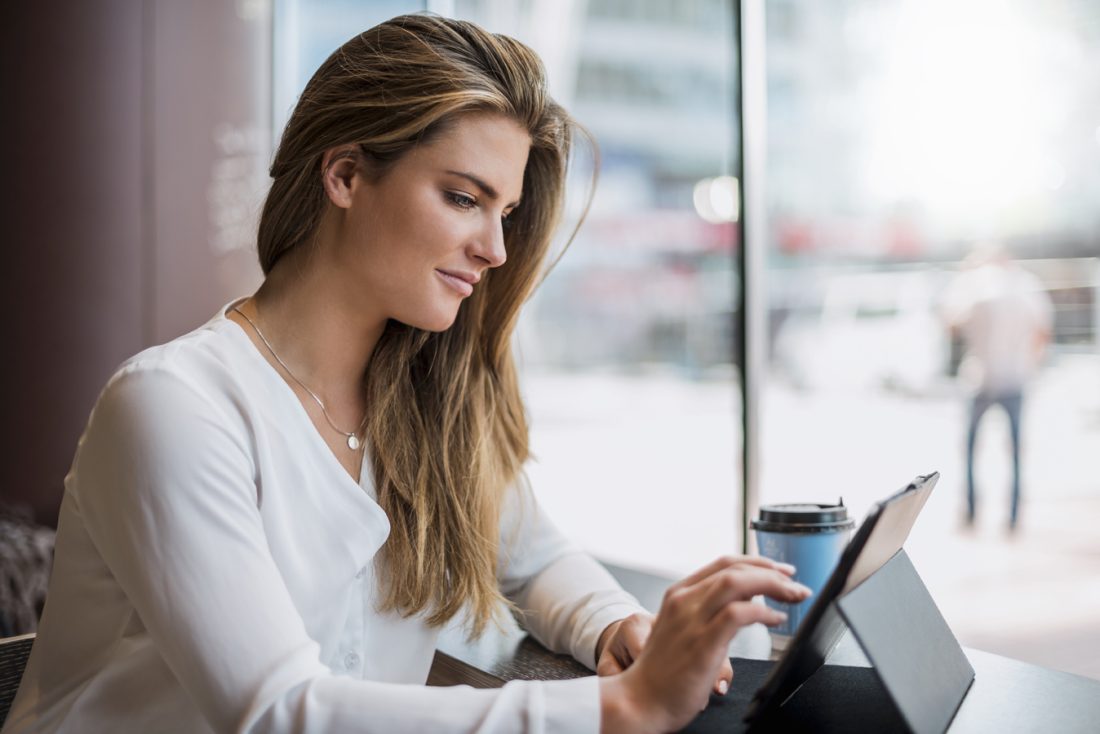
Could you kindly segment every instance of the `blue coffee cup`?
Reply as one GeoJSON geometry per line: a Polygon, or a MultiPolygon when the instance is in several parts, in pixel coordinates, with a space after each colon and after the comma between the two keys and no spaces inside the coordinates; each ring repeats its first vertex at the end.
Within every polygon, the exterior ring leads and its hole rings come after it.
{"type": "Polygon", "coordinates": [[[751,521],[750,525],[756,532],[758,551],[763,557],[793,565],[796,569],[793,579],[812,589],[813,595],[798,604],[783,603],[764,597],[768,607],[787,613],[787,621],[770,629],[773,648],[780,650],[786,647],[837,564],[848,541],[854,524],[841,500],[836,504],[781,504],[762,506],[758,520],[751,521]]]}

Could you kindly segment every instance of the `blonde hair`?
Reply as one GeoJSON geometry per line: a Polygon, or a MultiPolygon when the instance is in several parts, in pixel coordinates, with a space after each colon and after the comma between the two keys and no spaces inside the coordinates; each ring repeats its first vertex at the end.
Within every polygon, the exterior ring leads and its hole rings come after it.
{"type": "Polygon", "coordinates": [[[284,132],[271,169],[273,181],[260,221],[257,249],[265,275],[292,248],[309,246],[327,205],[321,178],[322,155],[335,146],[358,144],[368,165],[379,176],[415,145],[432,140],[461,114],[486,111],[506,115],[528,131],[532,142],[523,182],[522,203],[511,215],[504,234],[507,264],[486,274],[475,293],[464,302],[451,329],[433,334],[390,320],[375,349],[365,379],[368,410],[367,439],[379,502],[391,521],[391,533],[379,556],[384,568],[381,608],[409,615],[425,613],[428,624],[439,627],[466,607],[472,635],[479,635],[504,607],[496,578],[501,511],[507,489],[517,481],[528,454],[528,430],[511,349],[511,338],[521,306],[537,285],[562,208],[568,160],[576,123],[548,95],[543,64],[532,50],[507,36],[492,34],[468,22],[421,14],[396,17],[349,40],[325,61],[306,86],[284,132]]]}

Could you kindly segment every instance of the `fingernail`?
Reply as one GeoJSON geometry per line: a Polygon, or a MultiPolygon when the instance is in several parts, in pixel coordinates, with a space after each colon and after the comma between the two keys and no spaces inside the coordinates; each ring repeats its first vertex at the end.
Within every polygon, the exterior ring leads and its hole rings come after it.
{"type": "Polygon", "coordinates": [[[774,617],[778,622],[782,622],[786,621],[788,617],[787,613],[780,611],[774,611],[774,617]]]}
{"type": "Polygon", "coordinates": [[[800,583],[793,581],[789,583],[790,588],[797,593],[803,593],[808,595],[812,594],[812,590],[808,587],[800,583]]]}
{"type": "Polygon", "coordinates": [[[788,563],[778,563],[778,568],[783,571],[792,574],[796,572],[796,567],[788,563]]]}
{"type": "Polygon", "coordinates": [[[725,695],[728,690],[728,683],[724,679],[719,681],[718,686],[718,690],[721,695],[725,695]]]}

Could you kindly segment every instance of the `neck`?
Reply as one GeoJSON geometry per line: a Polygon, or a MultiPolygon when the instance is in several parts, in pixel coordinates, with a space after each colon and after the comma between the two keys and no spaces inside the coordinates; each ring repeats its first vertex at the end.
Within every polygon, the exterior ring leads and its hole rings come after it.
{"type": "Polygon", "coordinates": [[[324,400],[332,414],[345,416],[344,425],[350,425],[345,418],[362,415],[362,381],[371,356],[386,324],[386,319],[380,315],[372,314],[361,293],[348,293],[347,283],[320,258],[311,258],[307,247],[300,247],[284,256],[249,302],[242,307],[256,323],[279,356],[296,376],[324,400]]]}

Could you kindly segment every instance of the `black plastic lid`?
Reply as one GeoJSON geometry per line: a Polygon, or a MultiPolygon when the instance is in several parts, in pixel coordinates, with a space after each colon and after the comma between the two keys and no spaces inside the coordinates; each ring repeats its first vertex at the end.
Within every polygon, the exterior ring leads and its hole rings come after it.
{"type": "Polygon", "coordinates": [[[808,504],[804,503],[767,505],[760,508],[760,518],[749,523],[752,529],[768,532],[822,532],[846,529],[854,526],[854,520],[850,518],[841,498],[838,504],[808,504]]]}

